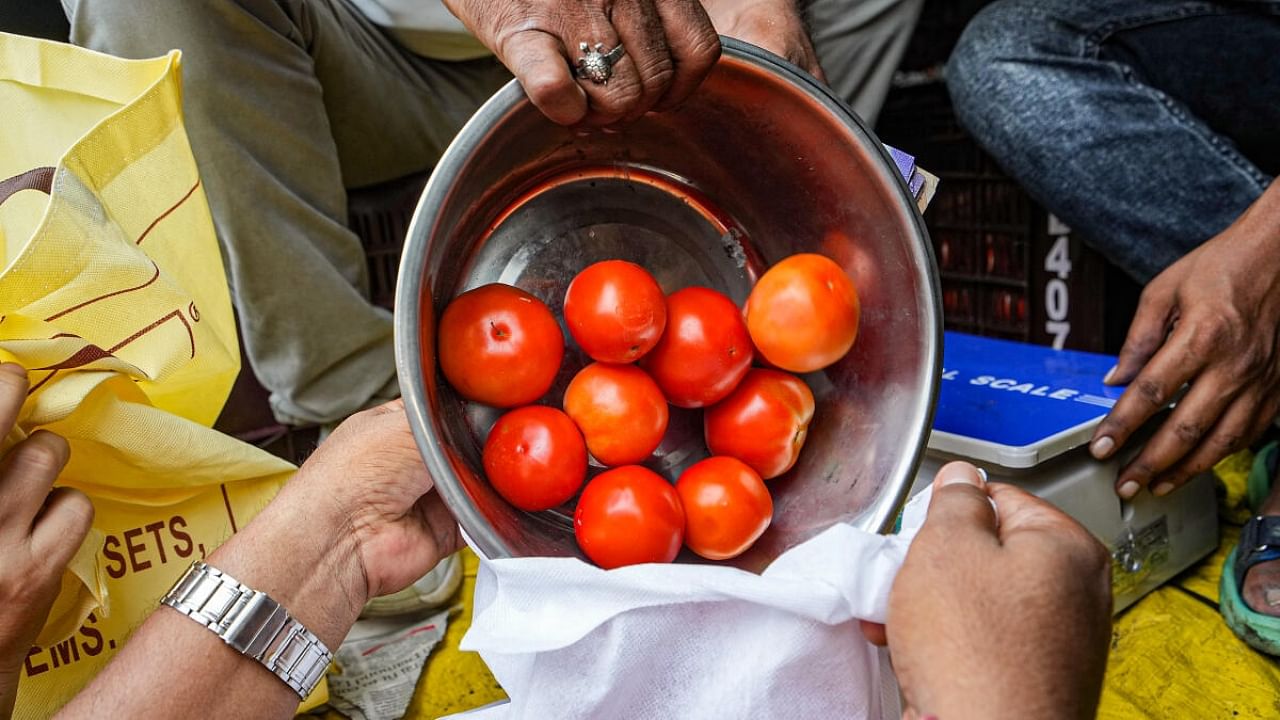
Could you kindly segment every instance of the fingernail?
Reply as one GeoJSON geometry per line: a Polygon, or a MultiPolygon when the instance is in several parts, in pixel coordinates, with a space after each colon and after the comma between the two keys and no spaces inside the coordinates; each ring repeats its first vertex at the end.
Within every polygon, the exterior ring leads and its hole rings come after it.
{"type": "Polygon", "coordinates": [[[988,475],[984,468],[980,467],[976,467],[976,470],[980,477],[983,484],[986,484],[988,481],[988,475]]]}
{"type": "Polygon", "coordinates": [[[1096,439],[1091,443],[1090,450],[1093,456],[1098,459],[1105,459],[1111,454],[1115,447],[1115,441],[1109,436],[1105,435],[1096,439]]]}
{"type": "Polygon", "coordinates": [[[946,466],[938,473],[937,482],[939,487],[955,484],[966,484],[981,487],[986,483],[983,471],[966,463],[956,462],[946,466]]]}
{"type": "Polygon", "coordinates": [[[1126,481],[1118,488],[1117,492],[1120,497],[1127,500],[1132,498],[1140,491],[1140,485],[1134,481],[1126,481]]]}
{"type": "Polygon", "coordinates": [[[1110,384],[1118,368],[1118,364],[1117,366],[1112,366],[1110,370],[1105,374],[1102,380],[1103,384],[1110,384]]]}
{"type": "Polygon", "coordinates": [[[1174,490],[1174,485],[1170,482],[1161,482],[1152,489],[1152,495],[1159,497],[1166,495],[1174,490]]]}

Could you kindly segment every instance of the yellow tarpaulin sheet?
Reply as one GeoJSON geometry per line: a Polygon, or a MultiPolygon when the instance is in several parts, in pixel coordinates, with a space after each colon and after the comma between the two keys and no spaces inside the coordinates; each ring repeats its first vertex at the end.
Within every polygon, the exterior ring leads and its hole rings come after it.
{"type": "Polygon", "coordinates": [[[1106,720],[1161,720],[1213,718],[1280,718],[1280,665],[1273,658],[1260,654],[1235,637],[1217,610],[1219,581],[1226,556],[1235,544],[1241,525],[1250,515],[1244,496],[1252,456],[1247,451],[1226,460],[1215,469],[1221,487],[1222,539],[1216,552],[1168,584],[1147,596],[1116,619],[1108,670],[1099,717],[1106,720]]]}

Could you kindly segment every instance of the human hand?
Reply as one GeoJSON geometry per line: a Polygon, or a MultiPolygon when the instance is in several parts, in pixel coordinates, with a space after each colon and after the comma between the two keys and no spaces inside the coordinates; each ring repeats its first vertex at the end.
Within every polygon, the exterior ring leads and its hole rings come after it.
{"type": "MultiPolygon", "coordinates": [[[[69,447],[62,437],[39,430],[9,450],[0,463],[0,607],[5,608],[0,614],[0,717],[8,717],[15,700],[20,669],[57,596],[65,568],[85,538],[93,517],[93,506],[84,494],[69,488],[50,488],[69,458],[69,447]]],[[[0,364],[0,436],[11,432],[28,391],[26,370],[14,363],[0,364]]]]}
{"type": "Polygon", "coordinates": [[[672,108],[694,91],[719,57],[719,39],[705,11],[696,0],[444,0],[448,8],[517,78],[533,104],[554,122],[564,125],[584,123],[599,125],[634,119],[648,111],[672,108]],[[580,43],[602,43],[606,52],[622,43],[626,52],[612,67],[612,76],[604,85],[577,79],[574,74],[580,43]]]}
{"type": "Polygon", "coordinates": [[[458,524],[435,491],[407,422],[402,399],[354,415],[336,429],[299,470],[298,482],[328,495],[345,519],[343,523],[356,542],[356,554],[364,583],[365,600],[400,590],[422,577],[442,559],[462,547],[458,524]]]}
{"type": "MultiPolygon", "coordinates": [[[[209,555],[208,564],[276,602],[329,648],[337,650],[365,604],[374,595],[400,590],[421,577],[445,555],[460,547],[459,529],[435,493],[410,432],[402,403],[397,401],[353,415],[328,437],[281,491],[257,516],[209,555]]],[[[162,605],[138,628],[108,666],[60,713],[60,717],[293,717],[299,704],[296,690],[177,611],[162,605]]]]}
{"type": "Polygon", "coordinates": [[[720,34],[751,43],[782,57],[825,82],[825,76],[819,62],[795,0],[702,0],[704,5],[716,29],[720,34]]]}
{"type": "Polygon", "coordinates": [[[1090,445],[1092,454],[1101,460],[1111,456],[1150,418],[1166,406],[1187,382],[1191,387],[1137,456],[1124,467],[1117,478],[1117,493],[1129,499],[1149,485],[1155,495],[1165,495],[1258,437],[1280,410],[1280,251],[1280,184],[1278,180],[1231,226],[1166,269],[1147,285],[1115,368],[1105,378],[1109,384],[1130,385],[1096,430],[1090,445]]]}
{"type": "MultiPolygon", "coordinates": [[[[935,480],[927,518],[912,544],[890,593],[886,632],[893,663],[911,718],[934,715],[947,720],[1021,718],[1093,718],[1099,696],[1110,638],[1110,560],[1105,548],[1083,527],[1047,503],[1009,484],[987,484],[972,465],[956,461],[941,468],[935,480]]],[[[878,626],[863,626],[869,639],[876,640],[878,626]]]]}
{"type": "Polygon", "coordinates": [[[351,416],[336,429],[307,460],[275,499],[249,524],[211,555],[209,563],[249,586],[267,593],[333,648],[342,640],[369,599],[400,590],[422,577],[443,558],[461,547],[459,527],[435,491],[409,428],[402,401],[397,400],[351,416]]]}

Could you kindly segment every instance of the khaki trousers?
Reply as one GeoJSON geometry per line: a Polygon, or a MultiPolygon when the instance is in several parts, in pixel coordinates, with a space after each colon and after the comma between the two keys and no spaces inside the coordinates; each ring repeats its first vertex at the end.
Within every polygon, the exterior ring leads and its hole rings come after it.
{"type": "MultiPolygon", "coordinates": [[[[494,59],[452,63],[427,59],[408,51],[344,0],[63,0],[76,44],[123,57],[151,57],[179,47],[183,52],[186,125],[213,213],[250,363],[261,383],[270,390],[273,410],[282,423],[332,423],[366,406],[397,396],[391,314],[369,303],[366,261],[359,240],[347,227],[346,190],[395,179],[431,168],[462,124],[510,75],[494,59]]],[[[874,119],[924,0],[816,0],[807,5],[816,48],[834,88],[865,117],[874,119]]]]}

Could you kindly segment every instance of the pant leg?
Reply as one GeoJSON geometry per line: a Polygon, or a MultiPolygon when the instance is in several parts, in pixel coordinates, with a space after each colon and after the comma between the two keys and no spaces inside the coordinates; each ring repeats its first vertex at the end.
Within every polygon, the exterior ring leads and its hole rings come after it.
{"type": "MultiPolygon", "coordinates": [[[[1121,63],[1132,70],[1136,81],[1163,91],[1218,134],[1230,140],[1242,154],[1267,175],[1274,176],[1280,172],[1280,2],[1271,3],[1271,17],[1253,11],[1188,17],[1173,24],[1165,23],[1135,27],[1110,34],[1100,47],[1100,58],[1121,63]]],[[[1267,7],[1254,4],[1259,12],[1267,7]]]]}
{"type": "MultiPolygon", "coordinates": [[[[1002,0],[984,9],[967,27],[948,65],[948,83],[958,117],[976,138],[1035,197],[1141,283],[1232,223],[1262,192],[1270,180],[1232,144],[1167,93],[1144,82],[1132,67],[1109,56],[1104,45],[1119,33],[1157,25],[1170,32],[1169,42],[1197,42],[1195,37],[1176,37],[1186,19],[1220,16],[1270,5],[1266,3],[1232,5],[1188,0],[1153,0],[1121,3],[1108,0],[1002,0]]],[[[1218,69],[1223,73],[1257,73],[1247,62],[1231,62],[1218,69]]]]}
{"type": "Polygon", "coordinates": [[[406,52],[344,0],[65,0],[75,43],[124,57],[156,56],[174,47],[183,49],[184,101],[187,128],[209,198],[237,308],[246,352],[257,376],[272,393],[272,406],[279,420],[297,424],[335,421],[370,403],[399,394],[395,378],[391,315],[368,302],[367,264],[358,238],[347,228],[346,188],[393,178],[429,168],[469,113],[506,77],[494,63],[432,63],[406,52]]]}
{"type": "Polygon", "coordinates": [[[806,6],[806,19],[814,47],[832,89],[870,125],[874,125],[889,89],[892,76],[898,67],[920,14],[924,0],[811,0],[806,6]]]}

